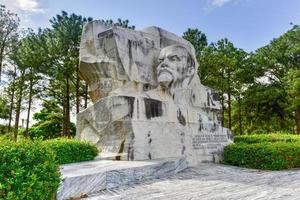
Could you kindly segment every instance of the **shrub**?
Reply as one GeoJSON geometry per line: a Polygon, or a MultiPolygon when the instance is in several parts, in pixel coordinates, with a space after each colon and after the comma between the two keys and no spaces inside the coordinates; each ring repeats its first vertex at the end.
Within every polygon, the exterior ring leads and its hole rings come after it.
{"type": "Polygon", "coordinates": [[[60,182],[59,166],[55,159],[55,153],[46,146],[39,142],[32,142],[28,141],[18,142],[17,143],[3,140],[0,144],[0,199],[11,199],[24,200],[28,199],[32,200],[49,199],[54,199],[58,187],[60,182]]]}
{"type": "Polygon", "coordinates": [[[6,133],[7,131],[8,133],[8,126],[6,125],[0,124],[0,135],[2,135],[6,133]]]}
{"type": "Polygon", "coordinates": [[[234,142],[237,143],[249,143],[247,144],[266,142],[295,142],[299,141],[300,143],[300,137],[299,135],[283,134],[260,134],[258,135],[253,135],[237,136],[234,138],[234,142]]]}
{"type": "Polygon", "coordinates": [[[45,144],[49,147],[56,153],[58,162],[60,164],[64,164],[76,162],[92,160],[98,155],[98,151],[96,147],[86,142],[76,140],[72,139],[62,138],[58,138],[60,139],[47,140],[43,142],[45,144]]]}
{"type": "MultiPolygon", "coordinates": [[[[31,139],[51,139],[58,138],[62,136],[62,126],[61,121],[62,123],[62,118],[61,114],[55,114],[55,113],[48,116],[50,118],[51,116],[51,119],[47,119],[47,121],[45,121],[39,122],[33,125],[29,130],[29,135],[31,139]],[[59,115],[61,118],[60,118],[58,117],[59,115]]],[[[75,124],[71,122],[70,125],[70,133],[73,138],[76,134],[76,126],[75,124]]]]}
{"type": "Polygon", "coordinates": [[[272,143],[260,143],[250,144],[242,143],[232,144],[225,147],[224,152],[224,163],[242,167],[273,170],[287,169],[296,167],[300,167],[300,143],[296,142],[278,142],[272,143]]]}
{"type": "MultiPolygon", "coordinates": [[[[30,138],[35,139],[35,138],[50,139],[57,138],[62,136],[63,122],[63,110],[59,107],[57,102],[52,100],[48,101],[44,101],[43,104],[43,109],[39,112],[35,113],[33,117],[37,122],[34,124],[32,126],[29,130],[29,134],[30,138]]],[[[70,125],[70,132],[71,136],[75,136],[76,134],[76,128],[75,124],[71,122],[70,125]]]]}

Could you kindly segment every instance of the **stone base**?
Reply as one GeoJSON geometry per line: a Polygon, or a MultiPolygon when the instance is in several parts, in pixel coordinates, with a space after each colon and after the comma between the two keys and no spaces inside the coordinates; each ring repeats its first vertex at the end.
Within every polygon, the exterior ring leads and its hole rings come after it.
{"type": "Polygon", "coordinates": [[[102,160],[92,161],[62,165],[61,167],[62,181],[57,194],[57,199],[59,200],[68,199],[72,197],[78,197],[93,193],[101,190],[115,188],[124,185],[137,183],[146,180],[171,176],[188,167],[185,158],[168,158],[168,159],[145,161],[124,161],[102,160]]]}

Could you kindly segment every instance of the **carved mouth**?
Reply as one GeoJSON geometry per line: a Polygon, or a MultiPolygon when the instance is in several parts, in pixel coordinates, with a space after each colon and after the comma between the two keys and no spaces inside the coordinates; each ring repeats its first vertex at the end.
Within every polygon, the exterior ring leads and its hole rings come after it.
{"type": "Polygon", "coordinates": [[[165,88],[171,87],[170,86],[173,81],[174,77],[172,73],[167,69],[163,69],[159,71],[158,76],[158,81],[162,87],[163,86],[165,88]]]}
{"type": "Polygon", "coordinates": [[[159,71],[158,75],[160,75],[164,73],[166,73],[172,75],[172,72],[167,69],[163,69],[159,71]]]}

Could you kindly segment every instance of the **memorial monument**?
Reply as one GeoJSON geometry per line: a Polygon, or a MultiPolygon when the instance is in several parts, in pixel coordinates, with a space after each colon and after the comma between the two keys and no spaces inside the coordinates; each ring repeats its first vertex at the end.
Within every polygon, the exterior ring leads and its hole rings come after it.
{"type": "Polygon", "coordinates": [[[221,157],[224,146],[231,142],[231,131],[221,126],[220,111],[220,104],[218,100],[218,95],[208,88],[201,84],[197,73],[198,65],[196,60],[194,47],[187,41],[176,35],[157,27],[150,27],[139,31],[117,27],[107,27],[99,21],[88,22],[84,27],[80,47],[80,75],[88,84],[88,91],[93,104],[77,115],[77,138],[91,142],[101,149],[101,154],[117,160],[146,160],[175,157],[185,157],[188,166],[194,166],[201,162],[218,161],[221,157]]]}

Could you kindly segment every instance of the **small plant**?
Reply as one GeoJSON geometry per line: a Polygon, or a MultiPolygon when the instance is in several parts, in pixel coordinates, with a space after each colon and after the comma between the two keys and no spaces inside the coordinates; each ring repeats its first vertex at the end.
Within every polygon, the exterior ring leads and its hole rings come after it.
{"type": "Polygon", "coordinates": [[[80,141],[73,139],[61,138],[56,139],[43,141],[43,143],[54,151],[56,155],[56,158],[59,164],[64,164],[78,162],[92,160],[98,155],[98,150],[95,146],[90,144],[86,142],[80,141]]]}

